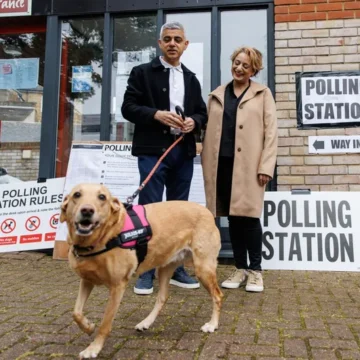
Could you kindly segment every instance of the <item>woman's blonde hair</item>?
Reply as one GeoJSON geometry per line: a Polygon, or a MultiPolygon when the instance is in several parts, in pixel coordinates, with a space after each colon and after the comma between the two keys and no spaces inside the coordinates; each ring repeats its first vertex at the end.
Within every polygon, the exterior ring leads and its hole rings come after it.
{"type": "Polygon", "coordinates": [[[261,52],[255,48],[249,47],[243,46],[245,47],[240,47],[236,49],[235,49],[230,58],[233,63],[235,59],[240,53],[245,53],[249,58],[250,59],[250,63],[254,71],[254,75],[256,75],[263,69],[263,65],[262,61],[263,57],[261,52]]]}

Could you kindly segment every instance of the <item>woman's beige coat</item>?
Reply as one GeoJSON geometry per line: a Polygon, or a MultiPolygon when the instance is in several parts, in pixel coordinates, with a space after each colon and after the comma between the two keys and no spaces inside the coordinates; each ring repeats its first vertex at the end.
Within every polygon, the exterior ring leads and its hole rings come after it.
{"type": "Polygon", "coordinates": [[[262,212],[265,187],[258,184],[258,174],[264,174],[273,177],[277,152],[277,123],[275,102],[269,88],[256,82],[251,81],[251,85],[241,101],[237,110],[235,144],[234,165],[231,194],[230,214],[221,212],[217,206],[217,197],[216,190],[218,161],[221,135],[222,131],[225,89],[226,85],[220,86],[210,94],[208,104],[208,122],[203,147],[202,158],[207,206],[214,216],[225,216],[229,215],[253,217],[260,218],[262,212]]]}

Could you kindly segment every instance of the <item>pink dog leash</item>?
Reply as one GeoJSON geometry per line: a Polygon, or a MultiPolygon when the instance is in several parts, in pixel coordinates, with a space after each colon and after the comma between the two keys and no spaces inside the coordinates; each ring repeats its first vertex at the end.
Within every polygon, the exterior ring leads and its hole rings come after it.
{"type": "MultiPolygon", "coordinates": [[[[127,203],[124,207],[131,206],[134,200],[143,189],[150,180],[159,166],[163,160],[174,147],[184,138],[185,134],[183,132],[180,137],[177,139],[175,141],[164,153],[159,159],[149,174],[146,178],[132,195],[127,198],[127,203]]],[[[185,119],[185,115],[183,111],[180,106],[176,106],[175,109],[177,114],[181,116],[184,121],[185,119]]]]}

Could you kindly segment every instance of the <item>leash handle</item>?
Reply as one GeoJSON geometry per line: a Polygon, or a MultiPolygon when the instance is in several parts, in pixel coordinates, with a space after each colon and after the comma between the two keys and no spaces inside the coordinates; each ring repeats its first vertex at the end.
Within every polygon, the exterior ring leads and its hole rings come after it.
{"type": "Polygon", "coordinates": [[[180,106],[177,105],[175,108],[176,113],[181,116],[184,121],[185,121],[185,114],[183,110],[180,106]]]}

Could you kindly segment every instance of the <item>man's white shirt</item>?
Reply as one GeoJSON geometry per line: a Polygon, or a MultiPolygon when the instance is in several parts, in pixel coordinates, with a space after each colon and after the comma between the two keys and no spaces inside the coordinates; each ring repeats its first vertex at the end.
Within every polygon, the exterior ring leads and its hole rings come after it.
{"type": "MultiPolygon", "coordinates": [[[[185,94],[184,79],[183,71],[180,64],[175,67],[168,63],[160,56],[160,60],[163,66],[167,69],[169,69],[170,74],[169,75],[169,93],[170,107],[170,111],[176,112],[174,107],[179,106],[184,110],[184,98],[185,94]]],[[[179,131],[172,131],[172,133],[180,133],[180,129],[173,129],[179,131]]]]}

